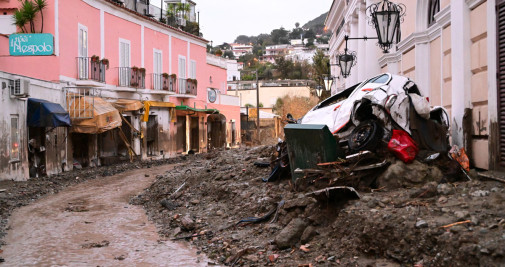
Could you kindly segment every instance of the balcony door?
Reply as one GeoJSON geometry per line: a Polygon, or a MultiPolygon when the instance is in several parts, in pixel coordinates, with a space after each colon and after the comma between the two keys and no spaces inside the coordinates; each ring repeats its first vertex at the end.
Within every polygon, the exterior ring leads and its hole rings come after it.
{"type": "Polygon", "coordinates": [[[88,73],[89,71],[88,50],[88,35],[87,28],[84,26],[79,24],[78,31],[78,73],[79,79],[86,79],[89,77],[88,73]]]}
{"type": "Polygon", "coordinates": [[[130,53],[130,41],[126,40],[120,40],[119,46],[119,86],[129,86],[130,84],[130,79],[131,75],[130,66],[131,62],[130,53]]]}
{"type": "Polygon", "coordinates": [[[155,49],[153,53],[153,83],[154,89],[159,90],[163,89],[162,88],[163,80],[162,75],[163,71],[162,64],[162,52],[159,50],[155,49]]]}
{"type": "Polygon", "coordinates": [[[181,56],[179,56],[178,73],[179,71],[179,93],[181,94],[185,94],[186,92],[187,87],[186,84],[186,58],[181,56]]]}

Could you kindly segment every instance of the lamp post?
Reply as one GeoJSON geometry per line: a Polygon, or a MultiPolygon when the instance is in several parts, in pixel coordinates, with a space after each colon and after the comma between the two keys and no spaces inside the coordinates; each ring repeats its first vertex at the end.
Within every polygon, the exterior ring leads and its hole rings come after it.
{"type": "Polygon", "coordinates": [[[403,20],[406,8],[403,4],[396,4],[388,0],[381,0],[383,1],[368,6],[366,10],[369,22],[370,25],[374,27],[377,33],[377,37],[350,37],[345,34],[345,47],[344,52],[340,52],[336,55],[338,64],[341,70],[341,74],[343,78],[347,78],[350,74],[351,69],[356,63],[356,51],[349,51],[347,47],[348,40],[359,40],[378,39],[378,46],[382,49],[384,53],[389,53],[389,50],[394,43],[398,43],[401,37],[400,24],[403,20]]]}

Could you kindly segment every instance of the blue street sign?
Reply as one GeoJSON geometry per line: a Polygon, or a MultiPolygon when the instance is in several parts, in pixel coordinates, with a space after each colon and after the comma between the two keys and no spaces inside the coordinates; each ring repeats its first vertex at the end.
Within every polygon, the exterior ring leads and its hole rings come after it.
{"type": "Polygon", "coordinates": [[[9,37],[9,51],[10,55],[17,56],[29,56],[54,55],[54,48],[53,35],[48,33],[37,33],[33,34],[11,34],[9,37]]]}

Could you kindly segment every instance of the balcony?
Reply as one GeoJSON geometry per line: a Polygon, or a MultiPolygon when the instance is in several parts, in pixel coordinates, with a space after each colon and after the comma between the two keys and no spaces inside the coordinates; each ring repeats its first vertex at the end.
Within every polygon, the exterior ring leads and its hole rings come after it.
{"type": "Polygon", "coordinates": [[[174,75],[169,75],[165,73],[164,74],[160,74],[152,73],[151,76],[151,89],[156,90],[162,90],[175,93],[176,91],[176,79],[174,75]]]}
{"type": "Polygon", "coordinates": [[[139,89],[144,89],[145,87],[145,69],[141,68],[133,67],[119,67],[118,70],[118,86],[121,87],[129,87],[139,89]]]}
{"type": "Polygon", "coordinates": [[[177,94],[181,96],[181,97],[188,96],[196,96],[197,94],[197,81],[194,79],[179,78],[178,81],[179,85],[178,87],[177,94]]]}
{"type": "Polygon", "coordinates": [[[108,66],[107,62],[94,57],[77,57],[77,70],[78,80],[85,81],[93,81],[101,83],[105,83],[105,71],[108,66]]]}

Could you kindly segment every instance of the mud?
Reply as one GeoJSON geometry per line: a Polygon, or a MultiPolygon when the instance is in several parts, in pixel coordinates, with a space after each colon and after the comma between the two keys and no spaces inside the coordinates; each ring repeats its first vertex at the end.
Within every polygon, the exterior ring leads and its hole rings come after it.
{"type": "MultiPolygon", "coordinates": [[[[132,198],[131,203],[143,205],[150,219],[156,223],[161,236],[186,240],[208,256],[216,264],[248,266],[297,266],[304,264],[317,266],[505,266],[505,185],[497,182],[476,180],[468,182],[443,183],[439,181],[402,185],[398,188],[384,187],[373,190],[360,191],[361,200],[321,203],[304,195],[308,192],[296,191],[288,180],[264,183],[260,180],[269,173],[270,169],[253,166],[255,161],[268,159],[273,153],[273,146],[256,148],[214,151],[207,154],[189,156],[187,161],[174,170],[160,173],[152,186],[136,197],[132,198]],[[275,222],[268,220],[257,223],[237,223],[241,220],[250,217],[261,217],[276,207],[281,200],[285,201],[275,222]]],[[[446,177],[441,181],[453,181],[453,177],[446,177]]]]}
{"type": "Polygon", "coordinates": [[[180,162],[184,162],[187,157],[179,157],[164,160],[118,164],[113,166],[108,166],[92,168],[85,168],[81,170],[76,170],[71,172],[67,172],[49,177],[44,177],[32,178],[27,181],[17,182],[6,180],[0,181],[0,249],[4,244],[4,239],[8,218],[14,209],[29,204],[43,196],[49,194],[55,194],[68,186],[84,182],[85,181],[116,174],[131,170],[145,168],[150,168],[154,166],[180,162]]]}
{"type": "Polygon", "coordinates": [[[172,164],[146,169],[133,170],[126,173],[93,180],[69,187],[57,194],[47,196],[27,206],[15,210],[9,220],[9,229],[1,255],[5,262],[2,266],[27,266],[31,265],[44,266],[207,266],[206,258],[195,250],[182,243],[176,243],[159,238],[154,224],[149,221],[142,207],[128,205],[128,200],[150,185],[155,179],[155,174],[172,169],[172,164]]]}

